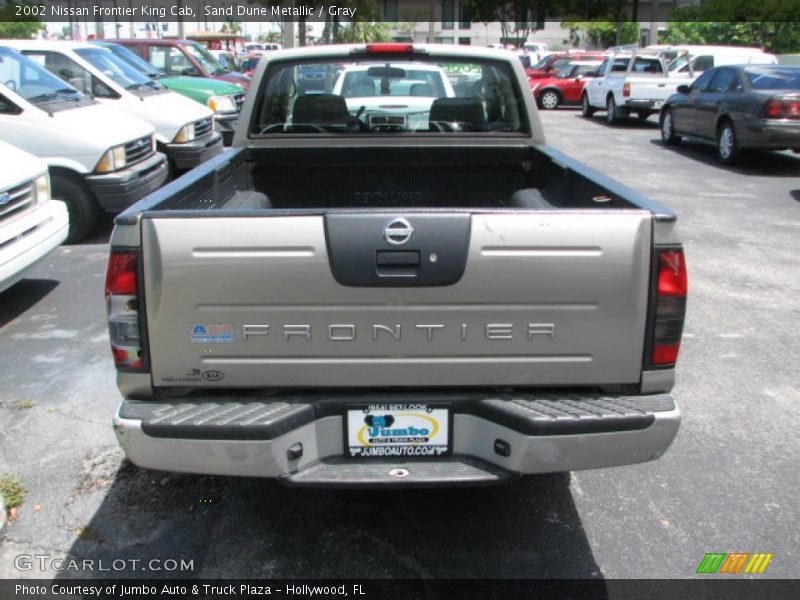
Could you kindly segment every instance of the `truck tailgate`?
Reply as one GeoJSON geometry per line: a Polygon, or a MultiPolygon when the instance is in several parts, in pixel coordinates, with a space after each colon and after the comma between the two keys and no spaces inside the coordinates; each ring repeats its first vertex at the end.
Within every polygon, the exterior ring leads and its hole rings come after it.
{"type": "Polygon", "coordinates": [[[649,284],[652,215],[646,210],[618,210],[440,213],[435,218],[465,223],[463,246],[428,236],[431,247],[424,244],[425,213],[367,214],[385,224],[402,216],[422,231],[398,255],[402,264],[410,252],[419,251],[423,267],[434,273],[454,254],[464,253],[464,272],[428,282],[410,277],[353,283],[363,271],[343,275],[332,270],[330,256],[338,253],[344,243],[353,254],[336,268],[343,272],[366,256],[367,271],[376,269],[378,252],[399,250],[381,237],[381,228],[354,228],[346,243],[334,236],[336,219],[360,218],[356,215],[278,213],[270,216],[185,216],[145,213],[141,219],[146,315],[153,381],[156,386],[224,387],[551,385],[623,384],[640,381],[649,284]]]}

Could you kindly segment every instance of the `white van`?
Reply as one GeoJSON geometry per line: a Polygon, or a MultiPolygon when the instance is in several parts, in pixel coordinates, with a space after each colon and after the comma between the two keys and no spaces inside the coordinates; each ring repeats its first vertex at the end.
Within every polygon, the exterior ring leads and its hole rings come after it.
{"type": "Polygon", "coordinates": [[[718,66],[741,64],[778,64],[777,56],[764,52],[761,48],[728,46],[692,45],[651,45],[645,49],[661,52],[669,66],[670,75],[688,76],[690,72],[690,64],[694,77],[708,69],[718,66]]]}
{"type": "Polygon", "coordinates": [[[179,94],[152,80],[105,48],[90,44],[67,41],[15,40],[0,43],[18,49],[29,58],[82,92],[92,96],[100,102],[126,112],[152,124],[155,129],[158,149],[166,154],[174,170],[189,170],[223,151],[222,136],[214,130],[213,112],[209,108],[179,94]]]}
{"type": "Polygon", "coordinates": [[[104,106],[85,96],[15,50],[0,44],[0,139],[44,160],[49,169],[54,197],[66,201],[70,222],[68,241],[77,241],[91,230],[100,208],[108,212],[118,212],[161,186],[168,176],[167,158],[157,151],[153,126],[126,113],[104,106]]]}
{"type": "Polygon", "coordinates": [[[50,198],[50,184],[46,164],[38,158],[0,141],[0,241],[0,293],[8,288],[24,276],[26,272],[65,240],[68,232],[68,215],[65,203],[50,198]]]}

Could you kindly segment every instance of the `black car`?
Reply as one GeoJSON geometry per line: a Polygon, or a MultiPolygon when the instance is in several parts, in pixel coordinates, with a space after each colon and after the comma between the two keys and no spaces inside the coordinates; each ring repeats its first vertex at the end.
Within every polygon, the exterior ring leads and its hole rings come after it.
{"type": "Polygon", "coordinates": [[[743,65],[718,67],[707,70],[690,85],[677,87],[678,93],[670,96],[662,108],[660,116],[661,136],[664,143],[671,145],[679,143],[683,135],[716,144],[718,158],[725,164],[732,164],[740,160],[743,149],[793,150],[800,153],[800,67],[784,65],[743,65]]]}

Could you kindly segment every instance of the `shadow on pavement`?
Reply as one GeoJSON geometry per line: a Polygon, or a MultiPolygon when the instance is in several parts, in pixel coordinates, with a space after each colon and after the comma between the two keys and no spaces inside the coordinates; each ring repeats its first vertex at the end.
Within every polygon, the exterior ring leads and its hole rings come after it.
{"type": "Polygon", "coordinates": [[[660,146],[669,151],[675,152],[681,155],[722,171],[752,176],[779,177],[800,177],[800,159],[786,153],[750,150],[745,153],[740,164],[730,166],[722,164],[717,157],[715,147],[698,142],[684,140],[677,146],[666,146],[660,138],[650,140],[653,145],[660,146]]]}
{"type": "Polygon", "coordinates": [[[132,569],[103,574],[62,572],[61,577],[110,577],[155,578],[173,577],[236,578],[589,578],[598,580],[593,597],[605,597],[605,586],[585,534],[569,489],[569,473],[528,477],[506,487],[379,491],[291,489],[269,480],[180,475],[141,470],[124,461],[105,494],[101,505],[69,550],[69,558],[102,560],[107,566],[118,560],[182,559],[195,561],[191,572],[155,572],[132,569]]]}
{"type": "Polygon", "coordinates": [[[28,310],[44,298],[59,285],[60,281],[47,279],[23,279],[4,291],[0,293],[0,329],[28,310]]]}

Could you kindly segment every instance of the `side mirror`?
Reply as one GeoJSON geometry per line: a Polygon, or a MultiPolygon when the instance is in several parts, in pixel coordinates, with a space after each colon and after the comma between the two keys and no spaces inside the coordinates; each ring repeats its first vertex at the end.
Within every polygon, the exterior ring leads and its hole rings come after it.
{"type": "Polygon", "coordinates": [[[683,85],[679,85],[676,89],[677,93],[687,95],[692,91],[688,85],[682,84],[683,85]]]}
{"type": "Polygon", "coordinates": [[[188,66],[181,71],[181,74],[185,76],[195,77],[200,76],[199,72],[196,68],[192,66],[188,66]]]}

